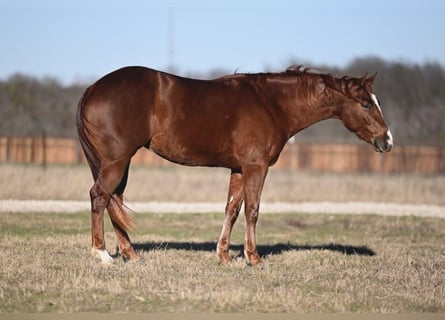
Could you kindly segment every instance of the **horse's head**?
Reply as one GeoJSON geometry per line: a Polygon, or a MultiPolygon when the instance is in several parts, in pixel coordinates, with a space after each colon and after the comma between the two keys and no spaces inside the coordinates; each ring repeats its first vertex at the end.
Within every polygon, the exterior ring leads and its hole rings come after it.
{"type": "Polygon", "coordinates": [[[346,77],[339,79],[326,77],[327,82],[341,94],[341,96],[337,96],[338,102],[341,106],[337,115],[341,120],[346,128],[355,133],[361,139],[373,145],[376,151],[381,152],[388,152],[392,149],[393,143],[393,137],[383,117],[382,109],[373,89],[373,84],[377,74],[367,78],[367,74],[361,78],[352,78],[346,77]]]}

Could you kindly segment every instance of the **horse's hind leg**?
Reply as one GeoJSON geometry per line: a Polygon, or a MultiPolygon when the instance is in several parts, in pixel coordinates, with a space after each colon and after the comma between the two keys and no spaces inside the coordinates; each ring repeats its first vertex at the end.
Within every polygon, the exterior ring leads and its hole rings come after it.
{"type": "Polygon", "coordinates": [[[241,206],[244,199],[242,174],[238,172],[231,172],[230,182],[227,203],[225,211],[225,218],[222,229],[221,234],[217,246],[217,254],[219,259],[221,263],[229,263],[230,261],[229,249],[230,243],[230,237],[234,223],[235,223],[238,217],[241,206]]]}
{"type": "Polygon", "coordinates": [[[128,161],[113,161],[109,162],[103,163],[94,184],[90,191],[91,203],[92,231],[92,253],[100,258],[103,263],[109,263],[113,261],[112,257],[108,253],[105,248],[104,229],[104,211],[110,201],[113,192],[119,185],[121,181],[128,163],[128,161]]]}
{"type": "MultiPolygon", "coordinates": [[[[134,249],[130,239],[127,232],[117,222],[111,218],[111,220],[119,245],[119,250],[123,257],[128,260],[133,261],[140,259],[140,257],[134,249]]],[[[123,194],[117,195],[113,199],[113,201],[110,201],[107,207],[110,217],[115,216],[119,210],[123,210],[123,194]],[[119,204],[115,203],[119,200],[119,204]]]]}
{"type": "Polygon", "coordinates": [[[99,179],[98,181],[97,179],[90,191],[91,205],[92,244],[92,254],[100,259],[104,263],[109,263],[113,261],[112,257],[108,253],[105,248],[104,229],[104,213],[105,207],[108,201],[109,201],[109,197],[100,185],[99,179]]]}
{"type": "MultiPolygon", "coordinates": [[[[107,207],[116,236],[118,240],[120,253],[125,257],[123,258],[133,261],[140,259],[140,256],[136,252],[133,247],[130,239],[127,232],[125,230],[113,217],[116,217],[119,213],[120,210],[124,210],[123,207],[123,194],[127,183],[129,167],[129,162],[126,167],[125,172],[119,185],[115,190],[113,200],[109,202],[107,207]]],[[[127,215],[127,212],[122,214],[127,215]]]]}

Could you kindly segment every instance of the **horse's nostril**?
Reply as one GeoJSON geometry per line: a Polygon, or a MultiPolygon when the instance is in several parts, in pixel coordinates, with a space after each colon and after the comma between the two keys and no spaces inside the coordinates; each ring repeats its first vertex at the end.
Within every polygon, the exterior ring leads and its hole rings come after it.
{"type": "Polygon", "coordinates": [[[392,138],[390,135],[386,135],[382,138],[377,138],[374,140],[374,144],[375,150],[382,153],[391,151],[391,150],[393,146],[392,138]]]}
{"type": "Polygon", "coordinates": [[[382,139],[378,139],[378,138],[374,140],[374,144],[375,150],[382,153],[385,152],[385,144],[382,139]]]}

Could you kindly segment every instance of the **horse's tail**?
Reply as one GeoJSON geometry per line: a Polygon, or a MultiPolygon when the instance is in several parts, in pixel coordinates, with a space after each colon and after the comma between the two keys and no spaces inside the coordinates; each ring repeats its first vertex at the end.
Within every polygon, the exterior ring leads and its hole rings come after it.
{"type": "MultiPolygon", "coordinates": [[[[78,109],[76,118],[79,140],[87,161],[92,173],[94,181],[97,182],[100,177],[99,176],[101,165],[101,161],[99,152],[91,141],[90,137],[97,135],[93,130],[93,124],[88,121],[85,116],[85,108],[86,102],[94,86],[94,84],[86,89],[78,104],[78,109]]],[[[119,197],[108,190],[105,190],[108,194],[110,198],[110,204],[113,209],[108,211],[110,217],[112,221],[125,231],[127,231],[133,227],[134,223],[130,216],[124,208],[122,201],[119,197]]]]}
{"type": "MultiPolygon", "coordinates": [[[[95,182],[98,178],[100,167],[100,157],[98,156],[98,152],[92,143],[89,137],[93,134],[90,128],[87,127],[88,120],[85,117],[85,106],[87,99],[91,92],[94,86],[94,85],[87,88],[79,101],[78,106],[76,121],[79,139],[82,148],[92,173],[95,182]]],[[[91,126],[91,123],[88,124],[91,126]]]]}

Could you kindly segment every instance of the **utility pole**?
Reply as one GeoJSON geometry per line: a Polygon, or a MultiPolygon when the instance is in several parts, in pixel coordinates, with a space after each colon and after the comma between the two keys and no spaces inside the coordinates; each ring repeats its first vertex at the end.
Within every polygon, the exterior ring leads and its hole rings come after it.
{"type": "Polygon", "coordinates": [[[173,7],[169,7],[168,10],[168,71],[174,73],[175,69],[175,64],[174,60],[175,50],[174,46],[175,38],[175,11],[173,7]]]}

